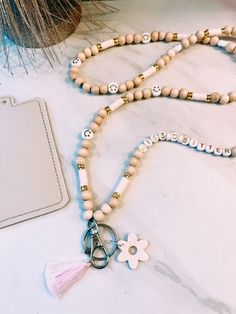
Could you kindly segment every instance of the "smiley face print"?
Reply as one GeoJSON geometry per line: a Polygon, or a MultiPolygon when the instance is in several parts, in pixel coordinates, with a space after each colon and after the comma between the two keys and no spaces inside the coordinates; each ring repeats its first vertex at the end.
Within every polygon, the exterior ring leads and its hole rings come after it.
{"type": "Polygon", "coordinates": [[[116,82],[112,82],[108,85],[108,89],[109,93],[114,94],[116,94],[118,91],[118,84],[116,82]]]}
{"type": "Polygon", "coordinates": [[[80,67],[82,63],[81,62],[80,58],[76,58],[71,61],[71,66],[80,67]]]}
{"type": "Polygon", "coordinates": [[[148,33],[143,33],[142,36],[142,40],[141,38],[142,43],[146,44],[150,42],[151,40],[151,35],[148,33]]]}
{"type": "Polygon", "coordinates": [[[153,97],[157,97],[161,95],[161,89],[158,85],[154,85],[152,88],[152,95],[153,97]]]}
{"type": "Polygon", "coordinates": [[[83,139],[91,140],[93,138],[94,134],[92,130],[88,129],[84,129],[81,135],[83,139]]]}

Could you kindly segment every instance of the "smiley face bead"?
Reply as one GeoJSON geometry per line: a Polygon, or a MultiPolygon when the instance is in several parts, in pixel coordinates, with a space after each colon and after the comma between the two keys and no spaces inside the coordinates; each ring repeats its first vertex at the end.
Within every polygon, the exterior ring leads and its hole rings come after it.
{"type": "Polygon", "coordinates": [[[157,97],[161,95],[161,89],[158,85],[154,85],[152,88],[152,95],[153,97],[157,97]]]}
{"type": "Polygon", "coordinates": [[[118,84],[116,82],[112,82],[108,85],[108,89],[109,93],[114,94],[116,94],[118,91],[118,84]]]}
{"type": "Polygon", "coordinates": [[[151,40],[151,35],[148,33],[143,33],[142,36],[142,40],[141,38],[142,43],[146,44],[150,42],[151,40]]]}
{"type": "Polygon", "coordinates": [[[91,140],[94,136],[94,134],[92,130],[88,129],[84,129],[81,135],[82,138],[84,139],[91,140]]]}
{"type": "Polygon", "coordinates": [[[82,63],[80,59],[81,58],[76,58],[71,61],[71,66],[78,67],[80,67],[82,63]]]}

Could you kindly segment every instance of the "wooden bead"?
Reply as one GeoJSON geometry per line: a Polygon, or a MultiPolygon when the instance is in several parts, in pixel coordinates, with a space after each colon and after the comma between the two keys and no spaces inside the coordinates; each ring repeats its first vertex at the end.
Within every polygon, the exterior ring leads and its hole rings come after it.
{"type": "Polygon", "coordinates": [[[81,192],[81,198],[85,201],[93,199],[92,198],[92,192],[88,190],[84,190],[86,191],[81,192]]]}
{"type": "Polygon", "coordinates": [[[129,44],[133,43],[134,38],[133,34],[126,34],[125,37],[126,43],[129,44]]]}
{"type": "Polygon", "coordinates": [[[76,160],[77,165],[82,164],[80,165],[85,165],[86,161],[86,159],[84,157],[80,156],[78,156],[76,160]]]}
{"type": "Polygon", "coordinates": [[[81,143],[81,146],[88,149],[88,147],[89,149],[91,145],[91,141],[87,140],[83,140],[81,143]]]}
{"type": "Polygon", "coordinates": [[[141,78],[137,76],[134,80],[133,79],[134,85],[135,87],[139,86],[142,82],[141,78]]]}
{"type": "Polygon", "coordinates": [[[130,102],[134,100],[134,93],[130,92],[127,92],[125,95],[125,96],[128,100],[130,102]]]}
{"type": "Polygon", "coordinates": [[[161,41],[165,39],[165,37],[166,33],[162,31],[161,30],[158,34],[158,39],[161,40],[161,41]]]}
{"type": "Polygon", "coordinates": [[[167,55],[163,55],[162,58],[164,61],[166,66],[170,61],[170,57],[166,54],[167,55]]]}
{"type": "Polygon", "coordinates": [[[229,101],[232,102],[236,101],[236,92],[231,92],[227,95],[229,95],[229,101]]]}
{"type": "Polygon", "coordinates": [[[190,43],[188,39],[186,38],[185,38],[181,40],[181,44],[184,49],[187,49],[189,47],[190,43]]]}
{"type": "Polygon", "coordinates": [[[93,55],[97,55],[99,52],[97,45],[94,45],[91,47],[91,51],[93,55]]]}
{"type": "Polygon", "coordinates": [[[71,67],[70,73],[70,77],[72,80],[76,80],[77,76],[78,78],[79,72],[79,68],[77,67],[73,67],[72,69],[71,67]]]}
{"type": "Polygon", "coordinates": [[[157,60],[156,64],[161,68],[165,66],[165,61],[161,58],[157,60]]]}
{"type": "Polygon", "coordinates": [[[236,157],[236,146],[235,146],[231,148],[231,155],[232,157],[236,157]]]}
{"type": "Polygon", "coordinates": [[[196,33],[196,34],[198,41],[201,41],[204,37],[205,35],[204,30],[198,30],[196,33]]]}
{"type": "Polygon", "coordinates": [[[84,211],[83,215],[83,219],[88,220],[90,220],[93,216],[93,211],[91,210],[87,210],[85,211],[84,211]]]}
{"type": "Polygon", "coordinates": [[[210,41],[210,45],[215,46],[217,45],[219,41],[219,37],[218,36],[214,36],[212,37],[211,37],[210,41]]]}
{"type": "Polygon", "coordinates": [[[134,96],[135,100],[141,100],[143,96],[143,94],[141,90],[137,90],[139,91],[135,91],[134,96]]]}
{"type": "Polygon", "coordinates": [[[227,35],[231,35],[232,29],[232,27],[227,25],[227,26],[224,27],[224,33],[227,35]]]}
{"type": "Polygon", "coordinates": [[[90,93],[91,86],[88,82],[84,82],[82,86],[83,91],[88,93],[89,91],[90,93]]]}
{"type": "Polygon", "coordinates": [[[126,81],[125,85],[126,84],[127,91],[128,90],[135,88],[134,87],[134,82],[131,80],[127,80],[129,81],[126,81]]]}
{"type": "Polygon", "coordinates": [[[152,96],[152,92],[150,88],[145,88],[143,91],[143,98],[147,99],[151,97],[152,96]]]}
{"type": "Polygon", "coordinates": [[[133,157],[132,157],[129,162],[129,165],[134,166],[132,167],[136,167],[139,163],[139,160],[137,158],[133,157]]]}
{"type": "Polygon", "coordinates": [[[107,203],[103,203],[105,204],[102,204],[101,209],[103,213],[107,215],[108,214],[110,214],[112,210],[111,206],[107,203]]]}
{"type": "Polygon", "coordinates": [[[99,125],[95,122],[91,122],[89,127],[94,133],[98,131],[99,127],[99,125]]]}
{"type": "Polygon", "coordinates": [[[118,44],[121,46],[125,44],[126,42],[125,36],[124,35],[120,35],[119,37],[118,35],[118,44]]]}
{"type": "Polygon", "coordinates": [[[231,36],[236,36],[236,27],[233,27],[232,30],[231,34],[233,35],[231,36]]]}
{"type": "Polygon", "coordinates": [[[108,92],[108,88],[107,84],[101,84],[100,86],[100,90],[101,94],[107,94],[108,92]]]}
{"type": "Polygon", "coordinates": [[[101,221],[105,218],[104,213],[100,210],[96,210],[93,215],[94,219],[97,221],[101,221]]]}
{"type": "Polygon", "coordinates": [[[134,175],[136,172],[136,168],[132,166],[130,166],[127,168],[127,172],[131,175],[134,175]]]}
{"type": "Polygon", "coordinates": [[[84,200],[83,207],[85,210],[93,210],[94,206],[94,205],[93,201],[89,200],[86,200],[85,202],[84,200]]]}
{"type": "Polygon", "coordinates": [[[133,154],[134,157],[140,160],[144,155],[144,153],[138,149],[136,150],[135,151],[133,154]]]}
{"type": "Polygon", "coordinates": [[[85,54],[83,53],[85,52],[79,52],[78,54],[78,58],[82,61],[80,62],[84,62],[86,58],[85,54]]]}
{"type": "Polygon", "coordinates": [[[101,125],[102,124],[104,119],[99,115],[95,117],[94,121],[99,125],[101,125]]]}
{"type": "Polygon", "coordinates": [[[188,39],[189,39],[190,44],[192,45],[196,44],[197,40],[197,36],[195,35],[190,35],[188,39]]]}
{"type": "Polygon", "coordinates": [[[211,100],[214,104],[215,103],[219,102],[221,95],[219,93],[215,92],[211,94],[211,100]]]}
{"type": "Polygon", "coordinates": [[[178,89],[174,88],[172,88],[170,92],[170,97],[174,98],[178,97],[179,93],[178,89]]]}
{"type": "Polygon", "coordinates": [[[93,85],[91,88],[91,93],[94,95],[98,95],[100,91],[99,89],[99,85],[93,85]]]}
{"type": "Polygon", "coordinates": [[[151,34],[151,39],[154,43],[155,42],[158,40],[158,32],[157,31],[153,31],[151,34]]]}
{"type": "Polygon", "coordinates": [[[231,42],[232,43],[228,43],[225,48],[227,52],[232,53],[236,47],[236,44],[231,42]]]}
{"type": "Polygon", "coordinates": [[[165,36],[165,41],[167,42],[171,42],[173,39],[173,33],[171,32],[167,32],[165,36]]]}
{"type": "Polygon", "coordinates": [[[135,33],[134,36],[134,43],[137,44],[141,42],[142,37],[140,33],[135,33]]]}
{"type": "Polygon", "coordinates": [[[184,89],[180,89],[179,96],[181,99],[186,99],[188,94],[188,91],[187,90],[183,88],[184,89]]]}
{"type": "Polygon", "coordinates": [[[202,39],[202,43],[205,44],[209,44],[210,40],[210,37],[205,37],[202,39]]]}
{"type": "Polygon", "coordinates": [[[127,89],[126,84],[124,83],[121,84],[120,83],[118,89],[120,93],[124,93],[127,89]]]}
{"type": "Polygon", "coordinates": [[[86,57],[87,58],[91,57],[92,53],[91,49],[89,48],[85,48],[83,51],[86,57]]]}
{"type": "Polygon", "coordinates": [[[171,59],[175,57],[176,53],[173,49],[169,49],[167,52],[167,54],[171,59]]]}
{"type": "Polygon", "coordinates": [[[229,95],[225,94],[224,94],[222,95],[221,95],[220,99],[220,103],[223,104],[227,104],[229,101],[229,95]]]}
{"type": "Polygon", "coordinates": [[[77,77],[75,81],[75,84],[80,87],[84,82],[83,78],[79,77],[77,77]]]}
{"type": "Polygon", "coordinates": [[[85,158],[88,156],[88,152],[89,153],[87,148],[83,147],[79,149],[79,156],[81,156],[85,158]]]}
{"type": "Polygon", "coordinates": [[[109,205],[113,208],[115,208],[119,206],[119,200],[116,198],[112,197],[109,202],[109,205]]]}
{"type": "Polygon", "coordinates": [[[161,91],[162,95],[166,97],[170,95],[170,93],[171,89],[167,86],[163,86],[165,87],[162,87],[161,91]]]}
{"type": "Polygon", "coordinates": [[[107,115],[107,111],[105,109],[101,109],[98,114],[100,115],[98,116],[102,116],[100,117],[105,118],[107,115]]]}

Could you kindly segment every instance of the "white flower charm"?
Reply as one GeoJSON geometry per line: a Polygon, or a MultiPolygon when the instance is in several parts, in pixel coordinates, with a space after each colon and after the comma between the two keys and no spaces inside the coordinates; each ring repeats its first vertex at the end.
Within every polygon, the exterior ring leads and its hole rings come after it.
{"type": "Polygon", "coordinates": [[[121,251],[117,258],[119,262],[128,262],[130,268],[134,270],[138,267],[139,260],[140,261],[146,261],[149,259],[149,255],[145,252],[145,250],[149,244],[147,240],[138,240],[136,234],[130,233],[128,237],[127,241],[121,240],[118,241],[118,246],[121,251]]]}

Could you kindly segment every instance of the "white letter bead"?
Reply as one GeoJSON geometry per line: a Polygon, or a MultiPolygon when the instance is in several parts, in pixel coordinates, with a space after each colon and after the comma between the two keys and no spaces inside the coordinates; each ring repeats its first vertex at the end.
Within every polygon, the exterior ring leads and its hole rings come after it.
{"type": "Polygon", "coordinates": [[[152,88],[152,95],[153,97],[157,97],[161,95],[161,89],[158,85],[154,85],[152,88]]]}
{"type": "Polygon", "coordinates": [[[197,147],[199,142],[198,141],[197,139],[193,138],[192,138],[189,143],[189,146],[193,148],[196,148],[197,147]]]}
{"type": "Polygon", "coordinates": [[[118,84],[116,82],[112,82],[108,85],[108,89],[109,93],[114,94],[116,94],[118,91],[118,84]]]}
{"type": "Polygon", "coordinates": [[[139,144],[139,150],[143,152],[143,153],[147,152],[148,148],[145,144],[141,144],[140,146],[139,144]]]}
{"type": "Polygon", "coordinates": [[[207,144],[205,151],[208,153],[213,153],[215,149],[215,147],[214,146],[209,144],[208,146],[207,144]]]}
{"type": "Polygon", "coordinates": [[[157,143],[159,141],[159,137],[158,134],[153,134],[150,136],[150,140],[151,139],[153,143],[157,143]]]}
{"type": "Polygon", "coordinates": [[[164,132],[160,132],[159,135],[159,140],[164,141],[166,140],[167,136],[168,135],[164,132]]]}
{"type": "Polygon", "coordinates": [[[200,151],[205,151],[206,147],[206,144],[201,142],[197,145],[197,150],[200,151]]]}
{"type": "Polygon", "coordinates": [[[76,58],[71,61],[71,66],[80,67],[81,66],[81,62],[80,58],[76,58]]]}
{"type": "Polygon", "coordinates": [[[226,157],[230,157],[231,155],[231,149],[227,148],[224,148],[223,151],[223,156],[226,157]]]}
{"type": "Polygon", "coordinates": [[[216,149],[215,147],[214,154],[216,156],[221,156],[223,152],[223,150],[221,148],[217,147],[216,149]]]}
{"type": "Polygon", "coordinates": [[[144,143],[147,147],[151,147],[153,144],[152,140],[150,138],[146,138],[144,141],[144,143]]]}
{"type": "Polygon", "coordinates": [[[181,144],[182,144],[184,136],[182,135],[180,135],[178,141],[177,142],[181,144]]]}
{"type": "Polygon", "coordinates": [[[84,129],[81,135],[83,139],[91,140],[94,136],[94,134],[92,130],[88,129],[84,129]]]}
{"type": "Polygon", "coordinates": [[[189,144],[190,142],[190,138],[187,136],[183,136],[182,145],[186,145],[185,146],[189,144]]]}
{"type": "Polygon", "coordinates": [[[114,111],[120,107],[124,104],[124,100],[121,98],[118,99],[109,106],[112,111],[114,111]]]}
{"type": "Polygon", "coordinates": [[[143,33],[142,36],[142,40],[141,38],[142,43],[144,43],[145,44],[150,42],[151,40],[151,35],[148,33],[143,33]]]}
{"type": "Polygon", "coordinates": [[[88,180],[87,173],[85,169],[79,169],[78,171],[80,183],[80,186],[88,185],[88,180]]]}
{"type": "Polygon", "coordinates": [[[171,133],[171,141],[173,142],[177,142],[179,138],[179,134],[175,132],[171,133]]]}
{"type": "Polygon", "coordinates": [[[174,45],[172,49],[177,53],[181,51],[182,49],[182,45],[179,43],[175,45],[175,47],[174,45]]]}
{"type": "Polygon", "coordinates": [[[115,190],[115,192],[119,193],[117,194],[122,194],[125,190],[129,182],[129,179],[125,178],[127,177],[122,177],[118,185],[115,190]]]}
{"type": "Polygon", "coordinates": [[[167,141],[171,141],[171,133],[167,133],[166,135],[166,139],[167,141]]]}

